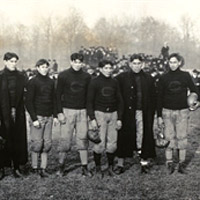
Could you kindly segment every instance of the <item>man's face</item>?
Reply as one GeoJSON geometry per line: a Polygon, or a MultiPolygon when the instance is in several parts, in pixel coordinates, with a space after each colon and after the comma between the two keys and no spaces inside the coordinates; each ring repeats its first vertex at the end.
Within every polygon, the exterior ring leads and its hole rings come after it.
{"type": "Polygon", "coordinates": [[[169,66],[172,71],[176,71],[179,67],[181,64],[180,60],[179,62],[178,59],[175,57],[171,57],[169,61],[169,66]]]}
{"type": "Polygon", "coordinates": [[[141,61],[138,59],[134,59],[133,61],[129,63],[130,68],[131,68],[134,73],[139,73],[140,72],[142,68],[142,63],[143,65],[142,61],[141,61]]]}
{"type": "Polygon", "coordinates": [[[50,67],[46,64],[42,64],[44,65],[37,66],[37,70],[39,73],[40,74],[43,76],[45,76],[49,73],[50,67]]]}
{"type": "Polygon", "coordinates": [[[94,69],[90,68],[89,68],[87,72],[91,75],[94,73],[94,69]]]}
{"type": "Polygon", "coordinates": [[[11,71],[15,71],[16,69],[16,67],[18,60],[14,57],[9,60],[4,60],[4,64],[7,68],[7,69],[11,71]]]}
{"type": "Polygon", "coordinates": [[[71,61],[71,65],[72,67],[75,71],[79,71],[82,67],[83,66],[83,62],[78,59],[71,61]]]}
{"type": "Polygon", "coordinates": [[[112,74],[113,70],[113,66],[109,65],[111,64],[107,64],[102,68],[100,68],[100,72],[106,77],[110,77],[112,74]]]}

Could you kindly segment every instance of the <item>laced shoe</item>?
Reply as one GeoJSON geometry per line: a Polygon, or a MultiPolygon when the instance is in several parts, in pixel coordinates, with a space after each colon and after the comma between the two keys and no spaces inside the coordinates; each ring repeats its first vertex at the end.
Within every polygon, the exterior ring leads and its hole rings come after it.
{"type": "Polygon", "coordinates": [[[167,167],[169,174],[170,174],[174,173],[175,169],[174,163],[173,162],[169,162],[167,163],[167,167]]]}
{"type": "Polygon", "coordinates": [[[108,176],[113,177],[116,175],[113,169],[113,166],[112,165],[108,167],[107,172],[108,176]]]}
{"type": "Polygon", "coordinates": [[[118,167],[114,170],[115,174],[119,175],[123,173],[124,173],[125,170],[124,167],[120,166],[116,166],[118,167]]]}
{"type": "Polygon", "coordinates": [[[84,166],[82,166],[82,176],[87,177],[85,176],[90,177],[92,177],[93,176],[90,170],[88,170],[88,168],[84,166]]]}
{"type": "Polygon", "coordinates": [[[15,178],[19,178],[23,177],[23,176],[19,169],[14,169],[13,172],[13,174],[15,178]]]}
{"type": "Polygon", "coordinates": [[[102,171],[100,166],[96,166],[95,169],[95,176],[100,179],[101,179],[105,176],[104,175],[103,171],[102,171]]]}
{"type": "Polygon", "coordinates": [[[49,175],[46,171],[45,169],[40,169],[39,172],[40,177],[43,178],[48,178],[49,176],[49,175]]]}
{"type": "Polygon", "coordinates": [[[187,174],[186,170],[185,169],[184,163],[179,163],[178,168],[178,172],[182,174],[187,174]]]}

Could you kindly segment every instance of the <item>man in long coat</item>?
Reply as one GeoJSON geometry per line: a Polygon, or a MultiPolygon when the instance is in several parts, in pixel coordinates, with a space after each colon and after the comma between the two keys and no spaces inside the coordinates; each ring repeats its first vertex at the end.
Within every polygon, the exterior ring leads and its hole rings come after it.
{"type": "Polygon", "coordinates": [[[123,173],[124,169],[124,160],[129,157],[133,157],[133,151],[137,151],[139,153],[141,160],[141,168],[142,172],[147,172],[149,161],[148,163],[149,158],[154,158],[156,155],[155,150],[155,146],[153,130],[153,126],[155,106],[155,90],[154,81],[152,77],[142,71],[143,60],[141,56],[137,54],[131,56],[129,64],[130,67],[130,71],[122,73],[116,77],[119,82],[124,103],[124,112],[122,118],[122,122],[123,126],[118,135],[118,147],[117,151],[118,161],[118,166],[116,170],[117,174],[123,173]]]}
{"type": "Polygon", "coordinates": [[[24,99],[24,91],[26,79],[16,68],[16,65],[19,58],[15,53],[8,52],[4,56],[4,62],[5,68],[0,73],[0,106],[1,114],[0,112],[1,118],[1,131],[6,142],[5,148],[1,158],[0,158],[3,163],[1,167],[0,174],[3,179],[4,175],[4,170],[3,166],[9,166],[13,166],[13,174],[16,178],[22,176],[19,169],[20,165],[24,165],[27,161],[27,147],[26,124],[25,118],[24,99]]]}

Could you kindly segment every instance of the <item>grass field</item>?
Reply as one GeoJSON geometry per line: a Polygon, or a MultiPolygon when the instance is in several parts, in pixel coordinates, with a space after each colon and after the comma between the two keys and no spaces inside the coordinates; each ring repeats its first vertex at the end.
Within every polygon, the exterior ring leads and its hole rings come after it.
{"type": "MultiPolygon", "coordinates": [[[[79,199],[83,200],[90,199],[97,199],[102,200],[106,199],[139,200],[147,199],[160,200],[171,200],[175,199],[186,200],[200,200],[200,108],[196,111],[190,113],[190,121],[188,139],[187,164],[187,174],[183,175],[176,172],[169,176],[165,167],[164,151],[160,149],[157,149],[157,157],[154,165],[149,174],[141,174],[138,162],[134,160],[134,164],[122,175],[111,178],[106,176],[102,180],[95,177],[89,178],[85,178],[80,175],[81,172],[78,154],[74,147],[68,155],[66,166],[66,175],[62,178],[56,177],[55,173],[58,167],[56,146],[57,147],[58,130],[54,128],[54,139],[53,148],[50,154],[48,170],[51,175],[49,178],[42,179],[36,175],[32,174],[28,174],[22,179],[14,179],[10,169],[6,169],[6,176],[0,183],[0,200],[8,199],[13,200],[17,199],[22,200],[28,199],[32,200],[50,200],[79,199]]],[[[89,168],[93,168],[94,164],[92,159],[91,148],[90,150],[89,162],[90,162],[89,168]]],[[[25,167],[25,171],[30,168],[30,163],[25,167]]]]}

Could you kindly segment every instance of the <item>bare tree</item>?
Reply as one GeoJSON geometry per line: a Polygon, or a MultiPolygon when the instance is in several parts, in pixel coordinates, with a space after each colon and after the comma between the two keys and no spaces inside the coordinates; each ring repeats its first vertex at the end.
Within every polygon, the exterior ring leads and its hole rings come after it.
{"type": "Polygon", "coordinates": [[[189,15],[185,14],[181,17],[180,26],[180,30],[182,41],[182,49],[183,55],[186,61],[186,65],[188,63],[195,62],[191,60],[195,59],[194,58],[195,52],[195,43],[194,28],[194,24],[192,20],[189,15]]]}
{"type": "Polygon", "coordinates": [[[88,28],[85,23],[82,17],[75,9],[71,8],[69,12],[69,15],[65,17],[59,27],[58,34],[59,39],[61,43],[61,45],[64,45],[66,49],[68,55],[70,54],[78,48],[80,48],[81,44],[79,43],[84,42],[85,42],[86,38],[86,34],[88,33],[88,28]]]}

